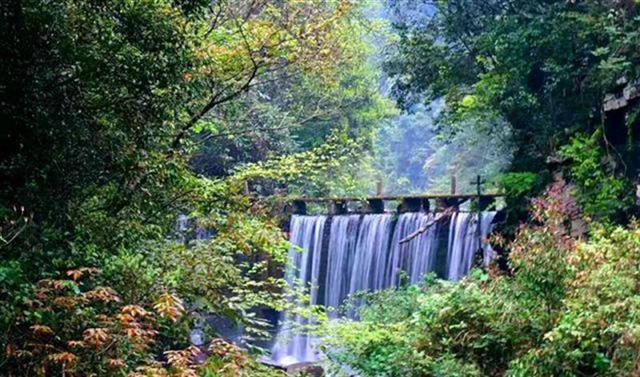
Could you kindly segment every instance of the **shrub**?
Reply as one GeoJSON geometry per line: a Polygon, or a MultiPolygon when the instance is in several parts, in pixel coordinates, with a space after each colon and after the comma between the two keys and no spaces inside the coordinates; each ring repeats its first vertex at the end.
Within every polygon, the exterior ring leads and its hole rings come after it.
{"type": "Polygon", "coordinates": [[[599,143],[600,133],[596,132],[593,136],[579,135],[573,138],[570,143],[561,149],[561,155],[572,160],[569,169],[573,181],[576,185],[575,195],[577,200],[583,208],[585,215],[601,221],[608,221],[625,220],[633,206],[633,195],[628,195],[634,191],[630,181],[623,177],[616,175],[612,167],[613,165],[612,158],[606,155],[599,143]]]}
{"type": "Polygon", "coordinates": [[[581,217],[580,209],[571,194],[572,188],[557,182],[547,189],[544,196],[532,202],[534,222],[520,227],[510,244],[509,273],[475,271],[458,283],[427,279],[421,284],[373,294],[364,304],[362,322],[341,321],[325,324],[324,334],[329,345],[325,350],[330,365],[337,370],[351,368],[366,376],[635,376],[640,368],[640,252],[640,225],[634,222],[628,228],[592,223],[588,241],[574,227],[581,217]]]}

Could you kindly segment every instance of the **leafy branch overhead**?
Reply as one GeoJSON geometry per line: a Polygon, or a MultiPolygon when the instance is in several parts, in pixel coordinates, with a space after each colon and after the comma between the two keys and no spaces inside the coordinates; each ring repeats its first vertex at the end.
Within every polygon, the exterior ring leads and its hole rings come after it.
{"type": "Polygon", "coordinates": [[[344,52],[342,37],[353,5],[346,1],[319,5],[312,1],[289,0],[276,5],[268,1],[236,2],[219,2],[214,5],[213,20],[208,28],[198,30],[205,35],[196,47],[197,65],[192,71],[185,73],[185,79],[200,96],[190,101],[189,118],[176,134],[172,146],[177,149],[184,135],[214,108],[237,97],[253,88],[273,82],[285,80],[302,72],[313,72],[330,75],[335,62],[349,57],[340,55],[344,52]]]}
{"type": "MultiPolygon", "coordinates": [[[[0,48],[7,53],[6,64],[0,65],[0,111],[3,121],[0,154],[0,340],[4,351],[0,356],[0,374],[22,370],[24,374],[109,375],[191,375],[198,369],[231,376],[253,372],[272,377],[281,373],[258,365],[254,357],[226,342],[215,342],[204,352],[208,362],[196,368],[188,332],[207,315],[218,316],[244,328],[248,345],[268,336],[269,323],[255,314],[259,310],[281,310],[291,304],[284,298],[291,293],[277,273],[285,267],[288,246],[276,217],[243,194],[238,162],[252,162],[258,140],[229,151],[238,137],[283,135],[280,145],[268,145],[260,160],[276,157],[262,170],[277,169],[278,156],[297,150],[303,158],[313,147],[326,151],[341,145],[320,147],[335,132],[335,142],[351,146],[351,130],[371,134],[373,109],[382,103],[375,89],[375,75],[360,64],[366,56],[361,42],[353,43],[353,34],[364,34],[357,2],[300,0],[183,1],[67,0],[50,2],[12,0],[0,3],[0,48]],[[199,153],[220,168],[206,177],[193,170],[199,153]],[[286,132],[297,127],[300,140],[286,132]],[[220,148],[222,153],[209,153],[204,147],[220,148]],[[202,231],[210,240],[193,239],[202,231]],[[177,218],[187,222],[176,231],[177,218]],[[216,157],[232,165],[218,164],[216,157]]],[[[209,340],[215,335],[206,327],[204,336],[209,340]]]]}

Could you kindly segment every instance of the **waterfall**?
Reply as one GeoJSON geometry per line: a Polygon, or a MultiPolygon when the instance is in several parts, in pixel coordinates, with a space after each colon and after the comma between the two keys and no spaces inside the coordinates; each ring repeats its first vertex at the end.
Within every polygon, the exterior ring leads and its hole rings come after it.
{"type": "MultiPolygon", "coordinates": [[[[419,282],[426,273],[434,270],[438,243],[438,233],[440,226],[438,223],[434,223],[427,231],[421,234],[411,241],[404,245],[408,263],[404,269],[409,275],[410,283],[414,284],[419,282]]],[[[418,213],[414,218],[415,225],[411,225],[412,232],[422,228],[433,221],[435,216],[432,214],[426,214],[418,213]]]]}
{"type": "Polygon", "coordinates": [[[437,233],[438,225],[435,224],[419,235],[410,241],[402,244],[399,242],[423,227],[433,220],[434,214],[416,213],[406,213],[400,215],[395,227],[389,254],[389,263],[387,269],[385,282],[383,287],[397,286],[399,283],[399,272],[404,270],[407,274],[411,283],[417,283],[426,272],[433,270],[434,263],[437,249],[437,233]]]}
{"type": "MultiPolygon", "coordinates": [[[[490,233],[495,212],[483,212],[480,220],[480,238],[477,233],[477,214],[459,212],[452,215],[448,225],[433,221],[435,216],[431,213],[414,212],[396,216],[389,214],[341,215],[331,217],[328,235],[328,240],[324,240],[327,216],[292,216],[290,229],[292,249],[288,253],[294,267],[287,270],[286,279],[293,286],[297,280],[310,288],[310,305],[321,304],[337,309],[349,295],[359,291],[373,291],[398,286],[403,272],[411,284],[418,283],[427,272],[440,271],[441,276],[450,280],[458,280],[470,271],[481,239],[490,233]],[[407,242],[400,242],[429,224],[433,225],[407,242]]],[[[303,334],[292,332],[288,325],[292,323],[299,325],[308,324],[308,320],[299,315],[283,313],[276,343],[272,351],[272,359],[283,365],[306,361],[315,361],[317,356],[313,349],[313,339],[303,334]]],[[[492,249],[483,244],[483,262],[488,265],[492,249]]],[[[353,310],[345,314],[352,318],[357,318],[357,313],[353,310]]],[[[338,318],[337,311],[329,311],[330,318],[338,318]]]]}
{"type": "Polygon", "coordinates": [[[359,227],[354,259],[353,263],[349,288],[349,295],[359,291],[365,291],[384,288],[384,270],[386,265],[387,251],[391,234],[391,223],[392,217],[388,214],[375,214],[371,215],[365,215],[359,227]]]}
{"type": "MultiPolygon", "coordinates": [[[[477,234],[477,214],[464,213],[460,212],[454,214],[450,222],[449,239],[447,257],[447,278],[450,280],[458,280],[469,272],[473,264],[475,254],[479,247],[480,238],[484,239],[490,230],[490,226],[495,216],[496,212],[485,212],[481,214],[480,231],[480,235],[477,234]]],[[[483,245],[483,264],[489,263],[488,256],[491,247],[487,245],[483,245]]]]}
{"type": "Polygon", "coordinates": [[[191,220],[189,220],[188,216],[184,214],[180,214],[177,219],[177,221],[175,229],[177,233],[177,240],[182,243],[194,240],[206,241],[212,238],[213,234],[211,230],[201,226],[198,226],[197,221],[194,225],[191,220]],[[195,229],[189,229],[194,226],[195,224],[195,229]]]}
{"type": "MultiPolygon", "coordinates": [[[[330,238],[327,253],[327,268],[325,284],[325,292],[324,305],[334,308],[337,308],[348,294],[350,290],[352,266],[354,262],[356,242],[358,237],[358,232],[361,215],[348,215],[346,216],[337,216],[333,218],[330,230],[330,238]]],[[[332,317],[336,316],[336,312],[329,312],[332,317]]]]}
{"type": "MultiPolygon", "coordinates": [[[[297,281],[310,285],[310,305],[318,304],[318,291],[319,285],[322,244],[325,224],[327,216],[293,216],[291,220],[291,236],[290,241],[293,247],[289,250],[288,254],[294,268],[290,268],[286,274],[286,280],[290,286],[294,286],[297,281]]],[[[298,334],[285,327],[278,332],[276,344],[272,352],[273,359],[284,365],[302,361],[314,361],[317,357],[312,348],[312,339],[303,334],[298,334]]],[[[291,313],[285,312],[280,319],[283,324],[294,323],[301,325],[308,325],[308,320],[299,314],[292,317],[291,313]]]]}

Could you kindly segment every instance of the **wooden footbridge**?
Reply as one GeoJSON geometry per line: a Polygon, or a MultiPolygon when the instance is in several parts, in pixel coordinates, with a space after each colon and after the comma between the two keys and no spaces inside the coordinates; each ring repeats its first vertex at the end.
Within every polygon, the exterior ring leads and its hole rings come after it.
{"type": "Polygon", "coordinates": [[[457,208],[462,204],[468,201],[474,202],[476,211],[485,210],[493,204],[496,198],[505,196],[499,192],[488,193],[481,193],[482,183],[480,176],[472,183],[477,186],[476,194],[455,194],[455,185],[451,185],[453,193],[447,194],[425,194],[403,195],[380,195],[381,186],[377,185],[379,194],[367,197],[348,196],[342,197],[288,197],[284,200],[291,205],[291,211],[295,214],[307,214],[307,203],[326,203],[329,215],[337,215],[349,213],[349,203],[354,203],[360,209],[356,212],[373,213],[383,213],[385,209],[385,202],[396,202],[398,213],[426,211],[442,211],[449,208],[457,208]]]}
{"type": "Polygon", "coordinates": [[[500,193],[486,193],[481,195],[467,194],[428,194],[397,196],[346,197],[289,197],[284,200],[291,204],[293,214],[307,214],[307,203],[323,203],[327,204],[329,214],[336,215],[348,213],[348,203],[356,203],[360,204],[361,211],[368,213],[383,213],[385,210],[385,202],[398,202],[398,213],[428,211],[433,210],[437,211],[452,207],[457,207],[468,201],[474,201],[480,210],[484,210],[494,203],[495,199],[505,195],[500,193]]]}

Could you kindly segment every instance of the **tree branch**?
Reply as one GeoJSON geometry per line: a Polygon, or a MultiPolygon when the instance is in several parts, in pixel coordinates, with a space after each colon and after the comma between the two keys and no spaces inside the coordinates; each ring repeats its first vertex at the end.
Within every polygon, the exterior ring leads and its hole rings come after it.
{"type": "Polygon", "coordinates": [[[190,129],[203,117],[212,109],[217,106],[233,99],[251,87],[251,83],[257,75],[259,67],[254,61],[254,64],[252,70],[244,84],[235,91],[221,97],[221,95],[227,90],[223,89],[214,95],[208,103],[181,128],[174,138],[172,145],[172,149],[178,149],[180,145],[181,140],[190,129]]]}
{"type": "Polygon", "coordinates": [[[427,231],[430,227],[434,225],[441,220],[452,215],[455,211],[455,207],[448,207],[442,212],[437,215],[434,219],[430,221],[424,226],[399,241],[399,244],[403,244],[408,242],[419,236],[421,234],[427,231]]]}
{"type": "MultiPolygon", "coordinates": [[[[289,128],[292,124],[284,124],[285,117],[284,116],[279,125],[275,126],[267,127],[260,127],[235,131],[223,132],[222,133],[210,134],[203,138],[203,141],[222,137],[243,135],[261,131],[275,131],[284,129],[289,128]]],[[[326,112],[324,113],[319,113],[313,114],[301,120],[294,122],[296,126],[297,125],[302,125],[308,122],[321,117],[331,114],[336,112],[326,112]]]]}
{"type": "Polygon", "coordinates": [[[242,37],[252,64],[252,68],[250,74],[243,84],[236,90],[224,96],[222,96],[225,91],[233,85],[230,84],[221,90],[212,97],[208,103],[181,128],[174,138],[172,145],[172,150],[176,150],[180,147],[180,143],[182,139],[191,128],[210,111],[215,107],[225,102],[232,100],[250,88],[252,81],[256,78],[260,66],[257,62],[252,54],[252,49],[242,29],[242,25],[237,24],[237,20],[236,22],[239,32],[242,37]]]}

